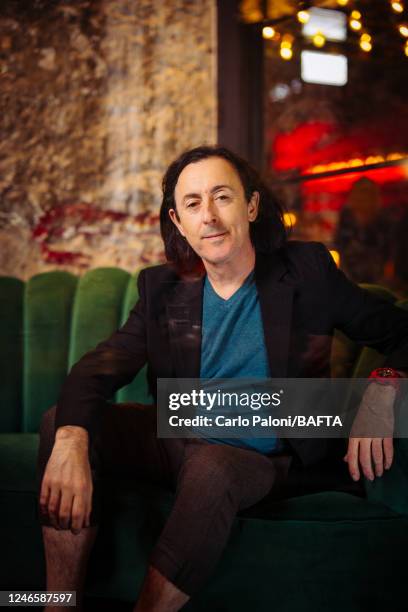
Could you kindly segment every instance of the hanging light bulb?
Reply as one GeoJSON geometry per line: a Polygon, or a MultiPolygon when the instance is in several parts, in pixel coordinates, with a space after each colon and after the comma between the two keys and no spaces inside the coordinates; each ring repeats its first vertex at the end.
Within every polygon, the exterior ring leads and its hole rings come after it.
{"type": "Polygon", "coordinates": [[[405,24],[401,24],[399,27],[399,31],[402,36],[407,37],[408,37],[408,26],[405,24]]]}
{"type": "Polygon", "coordinates": [[[349,0],[337,0],[337,4],[340,6],[344,7],[348,5],[349,0]]]}
{"type": "Polygon", "coordinates": [[[310,14],[306,11],[302,10],[297,13],[297,18],[300,23],[305,24],[310,20],[310,14]]]}
{"type": "Polygon", "coordinates": [[[264,39],[272,39],[275,35],[275,29],[269,26],[265,26],[262,30],[262,35],[264,39]]]}
{"type": "Polygon", "coordinates": [[[316,47],[321,48],[325,45],[326,39],[322,32],[318,31],[313,37],[312,39],[313,43],[316,47]]]}
{"type": "Polygon", "coordinates": [[[353,19],[360,20],[361,18],[361,13],[359,11],[355,10],[354,9],[351,13],[351,18],[353,19]]]}
{"type": "Polygon", "coordinates": [[[394,11],[398,13],[402,13],[404,9],[402,2],[398,1],[393,1],[391,2],[391,6],[394,11]]]}
{"type": "Polygon", "coordinates": [[[408,40],[405,44],[404,49],[405,54],[408,58],[408,40]]]}

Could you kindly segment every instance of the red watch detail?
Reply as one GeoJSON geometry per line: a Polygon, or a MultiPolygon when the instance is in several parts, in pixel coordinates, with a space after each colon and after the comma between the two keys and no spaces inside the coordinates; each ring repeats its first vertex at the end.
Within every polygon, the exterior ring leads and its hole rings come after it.
{"type": "Polygon", "coordinates": [[[396,370],[390,367],[383,367],[381,368],[377,368],[371,372],[368,378],[371,379],[375,379],[377,383],[394,386],[397,390],[400,385],[401,374],[396,370]]]}

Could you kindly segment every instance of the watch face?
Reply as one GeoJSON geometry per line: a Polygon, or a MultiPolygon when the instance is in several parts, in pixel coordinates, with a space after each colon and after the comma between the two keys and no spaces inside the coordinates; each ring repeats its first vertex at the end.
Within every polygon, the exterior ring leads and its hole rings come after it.
{"type": "Polygon", "coordinates": [[[396,376],[396,372],[390,368],[379,368],[377,371],[377,375],[381,377],[394,377],[396,376]]]}

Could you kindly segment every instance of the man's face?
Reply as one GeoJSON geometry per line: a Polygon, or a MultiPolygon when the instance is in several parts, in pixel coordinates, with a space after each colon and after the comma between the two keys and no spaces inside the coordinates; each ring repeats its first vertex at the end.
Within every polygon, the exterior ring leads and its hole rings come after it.
{"type": "Polygon", "coordinates": [[[175,190],[175,199],[178,218],[175,210],[171,209],[169,213],[172,220],[195,252],[203,261],[215,264],[228,262],[243,253],[247,253],[251,245],[249,231],[249,222],[257,218],[259,194],[255,191],[249,203],[246,201],[243,187],[239,175],[231,164],[222,158],[211,157],[185,166],[179,177],[175,190]]]}

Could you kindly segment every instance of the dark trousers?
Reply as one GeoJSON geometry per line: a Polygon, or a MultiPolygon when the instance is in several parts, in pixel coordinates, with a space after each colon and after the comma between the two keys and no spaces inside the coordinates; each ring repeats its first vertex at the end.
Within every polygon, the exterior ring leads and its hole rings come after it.
{"type": "MultiPolygon", "coordinates": [[[[254,451],[223,444],[214,444],[201,439],[158,439],[156,433],[156,407],[133,404],[106,404],[101,420],[101,425],[90,446],[89,456],[94,486],[91,525],[99,524],[101,512],[100,492],[103,477],[110,477],[149,481],[167,485],[175,491],[174,504],[163,530],[151,554],[150,563],[180,589],[189,595],[194,594],[210,575],[225,547],[236,513],[251,507],[266,498],[304,493],[305,472],[298,468],[289,453],[267,456],[254,451]]],[[[41,423],[38,462],[38,487],[41,482],[55,440],[55,407],[46,412],[41,423]]],[[[330,483],[324,482],[317,483],[311,477],[312,490],[330,488],[330,483]]],[[[40,514],[40,520],[43,525],[50,525],[49,520],[40,514]]],[[[345,465],[341,471],[345,474],[345,465]]]]}

